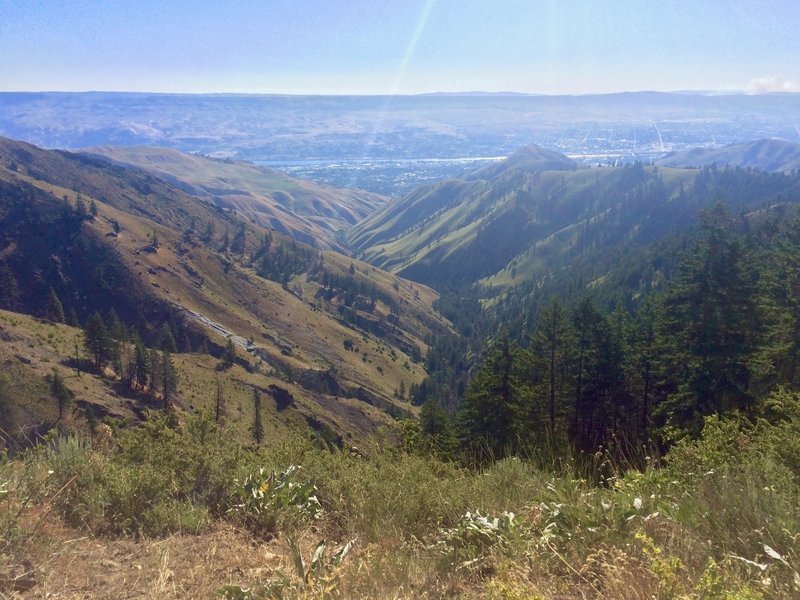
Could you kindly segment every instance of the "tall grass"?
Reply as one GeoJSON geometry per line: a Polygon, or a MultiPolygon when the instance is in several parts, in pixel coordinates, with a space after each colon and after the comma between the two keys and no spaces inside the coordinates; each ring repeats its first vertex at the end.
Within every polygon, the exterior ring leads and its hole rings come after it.
{"type": "Polygon", "coordinates": [[[557,449],[525,459],[509,458],[473,468],[414,452],[376,446],[363,455],[320,449],[300,438],[257,451],[243,450],[205,415],[189,416],[177,427],[158,417],[120,436],[113,451],[98,451],[81,437],[52,438],[18,460],[0,459],[0,554],[8,560],[25,544],[21,515],[26,509],[60,514],[68,523],[99,535],[198,533],[222,520],[247,528],[255,521],[230,508],[242,505],[240,481],[258,471],[282,473],[293,464],[292,480],[317,498],[324,512],[320,520],[281,518],[281,511],[293,511],[293,499],[272,502],[269,488],[278,478],[261,478],[272,524],[262,534],[305,540],[306,547],[324,537],[342,543],[356,538],[352,553],[336,568],[335,593],[348,597],[439,597],[448,595],[504,598],[557,597],[652,598],[784,598],[800,596],[800,464],[796,452],[800,427],[800,396],[781,392],[774,395],[761,419],[708,418],[702,438],[681,440],[658,466],[651,461],[639,469],[611,468],[602,455],[590,461],[573,461],[557,449]]]}

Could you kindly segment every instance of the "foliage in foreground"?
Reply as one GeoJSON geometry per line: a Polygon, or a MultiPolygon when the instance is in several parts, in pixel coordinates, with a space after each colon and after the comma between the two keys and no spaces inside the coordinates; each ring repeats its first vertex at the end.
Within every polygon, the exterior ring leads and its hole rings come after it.
{"type": "Polygon", "coordinates": [[[375,449],[363,456],[318,450],[303,440],[250,453],[230,443],[208,415],[193,416],[174,429],[159,418],[121,436],[113,451],[99,451],[81,438],[51,439],[25,456],[0,462],[0,562],[20,565],[37,537],[25,514],[58,513],[69,523],[97,535],[199,533],[223,520],[251,527],[243,515],[242,489],[264,489],[259,501],[275,519],[266,533],[289,539],[286,563],[295,567],[251,580],[233,581],[208,593],[224,593],[231,597],[412,597],[470,596],[512,598],[572,596],[606,598],[784,598],[800,595],[800,438],[800,395],[780,391],[771,395],[762,414],[755,419],[708,417],[701,438],[680,440],[666,457],[639,470],[587,473],[567,458],[546,467],[512,457],[473,471],[410,451],[375,449]],[[313,496],[324,512],[318,519],[296,514],[317,511],[313,496]],[[288,468],[302,463],[302,471],[288,468]]]}

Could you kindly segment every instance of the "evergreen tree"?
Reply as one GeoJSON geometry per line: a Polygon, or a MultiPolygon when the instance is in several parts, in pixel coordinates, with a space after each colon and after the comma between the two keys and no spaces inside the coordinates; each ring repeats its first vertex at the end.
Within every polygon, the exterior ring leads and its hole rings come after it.
{"type": "Polygon", "coordinates": [[[171,329],[167,323],[163,323],[159,331],[156,344],[159,350],[172,353],[177,353],[177,345],[171,329]]]}
{"type": "Polygon", "coordinates": [[[171,358],[170,351],[164,350],[161,354],[161,377],[162,389],[163,407],[165,411],[170,411],[172,407],[172,400],[175,392],[177,381],[177,374],[171,358]]]}
{"type": "Polygon", "coordinates": [[[520,412],[520,399],[522,382],[520,377],[519,350],[504,332],[493,346],[482,368],[470,383],[463,401],[458,421],[459,437],[463,446],[486,451],[491,458],[501,458],[513,449],[513,436],[515,415],[520,412]]]}
{"type": "Polygon", "coordinates": [[[49,291],[46,315],[47,320],[56,323],[63,323],[65,319],[63,306],[58,296],[52,286],[49,291]]]}
{"type": "Polygon", "coordinates": [[[134,371],[137,384],[141,389],[145,389],[147,384],[150,371],[150,365],[148,352],[139,338],[134,340],[134,371]]]}
{"type": "Polygon", "coordinates": [[[532,340],[533,369],[544,385],[538,388],[544,389],[550,435],[556,434],[557,415],[563,412],[563,407],[566,402],[568,392],[567,387],[569,379],[568,364],[572,333],[566,310],[558,298],[554,298],[540,313],[532,340]]]}
{"type": "Polygon", "coordinates": [[[78,221],[82,221],[87,219],[87,211],[86,204],[82,196],[78,193],[76,200],[76,207],[75,214],[78,221]]]}
{"type": "Polygon", "coordinates": [[[235,346],[233,340],[230,335],[227,339],[226,345],[221,358],[221,364],[223,368],[230,368],[234,363],[236,359],[236,353],[235,346]]]}
{"type": "Polygon", "coordinates": [[[655,297],[649,297],[637,312],[632,327],[631,334],[630,353],[631,385],[633,392],[639,399],[639,420],[638,431],[639,437],[645,445],[649,444],[653,407],[660,370],[660,358],[664,358],[665,351],[659,335],[659,320],[661,316],[660,305],[655,297]]]}
{"type": "Polygon", "coordinates": [[[149,349],[147,353],[148,369],[148,392],[155,396],[159,387],[161,387],[162,383],[163,368],[160,353],[154,349],[149,349]]]}
{"type": "Polygon", "coordinates": [[[674,315],[673,328],[686,355],[685,367],[680,392],[671,398],[669,408],[676,424],[698,431],[704,415],[751,407],[754,400],[749,388],[751,377],[749,362],[757,345],[760,334],[760,317],[756,302],[756,273],[748,268],[746,250],[743,240],[732,232],[733,223],[725,208],[720,205],[703,217],[701,238],[683,261],[679,278],[668,301],[674,315]]]}
{"type": "Polygon", "coordinates": [[[8,266],[5,262],[0,265],[0,308],[11,310],[16,310],[19,299],[19,290],[16,278],[8,266]]]}
{"type": "Polygon", "coordinates": [[[433,398],[429,398],[422,406],[420,413],[420,428],[423,433],[429,436],[434,446],[437,450],[446,454],[451,454],[455,449],[456,441],[452,426],[449,417],[433,398]]]}
{"type": "Polygon", "coordinates": [[[224,253],[228,251],[230,244],[230,236],[228,230],[226,229],[225,233],[224,233],[222,242],[219,249],[220,252],[224,253]]]}
{"type": "Polygon", "coordinates": [[[113,307],[108,310],[108,316],[106,321],[107,325],[107,330],[110,337],[120,342],[126,341],[128,337],[127,329],[118,316],[113,307]]]}
{"type": "Polygon", "coordinates": [[[590,299],[585,298],[576,306],[573,318],[573,324],[576,338],[574,359],[575,387],[571,433],[573,441],[578,449],[589,453],[608,440],[618,424],[616,407],[621,403],[627,403],[625,395],[623,353],[620,341],[614,334],[607,319],[600,313],[590,299]]]}
{"type": "Polygon", "coordinates": [[[224,410],[224,398],[222,386],[218,373],[216,376],[216,384],[215,407],[215,422],[219,424],[223,416],[224,410]]]}
{"type": "Polygon", "coordinates": [[[59,422],[63,417],[64,408],[71,402],[73,395],[71,391],[67,387],[64,382],[63,378],[57,370],[54,368],[52,374],[48,377],[50,390],[52,396],[56,400],[59,414],[59,422]]]}
{"type": "Polygon", "coordinates": [[[108,361],[110,350],[110,341],[104,324],[102,318],[99,313],[95,311],[87,320],[83,327],[84,337],[84,344],[87,350],[93,358],[95,367],[99,369],[108,361]]]}
{"type": "Polygon", "coordinates": [[[253,388],[253,398],[254,418],[252,430],[253,440],[257,446],[261,445],[264,435],[261,412],[262,402],[260,394],[257,388],[253,388]]]}
{"type": "Polygon", "coordinates": [[[800,259],[800,217],[791,217],[783,223],[770,224],[760,236],[759,244],[763,249],[759,256],[761,278],[764,282],[759,287],[758,303],[765,318],[765,342],[758,355],[759,369],[767,391],[777,385],[785,385],[795,390],[800,389],[800,259]]]}

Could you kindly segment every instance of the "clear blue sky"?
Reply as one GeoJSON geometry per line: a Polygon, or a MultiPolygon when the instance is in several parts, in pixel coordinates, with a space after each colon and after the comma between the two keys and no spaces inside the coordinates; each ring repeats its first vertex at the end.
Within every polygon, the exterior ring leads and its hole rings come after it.
{"type": "Polygon", "coordinates": [[[473,90],[542,93],[583,93],[643,90],[734,89],[800,91],[800,7],[797,0],[563,0],[135,0],[0,0],[0,91],[24,90],[303,93],[411,93],[473,90]]]}

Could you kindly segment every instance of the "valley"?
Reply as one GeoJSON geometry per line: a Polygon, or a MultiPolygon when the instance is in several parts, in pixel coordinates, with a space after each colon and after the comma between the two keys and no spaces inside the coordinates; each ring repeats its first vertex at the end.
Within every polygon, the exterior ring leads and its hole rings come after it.
{"type": "Polygon", "coordinates": [[[670,153],[652,140],[638,153],[621,150],[643,133],[615,127],[572,137],[570,156],[549,146],[521,145],[501,157],[269,161],[269,165],[139,144],[50,151],[22,141],[0,138],[0,438],[0,504],[13,509],[0,514],[0,592],[25,597],[40,593],[161,597],[524,597],[625,597],[632,588],[654,597],[669,586],[677,598],[723,589],[760,598],[789,597],[797,588],[796,426],[800,369],[800,313],[797,302],[800,195],[797,143],[769,139],[670,153]],[[135,560],[138,576],[132,584],[124,560],[135,560]],[[742,556],[764,569],[740,569],[742,556]],[[98,552],[112,557],[93,568],[98,552]]]}

